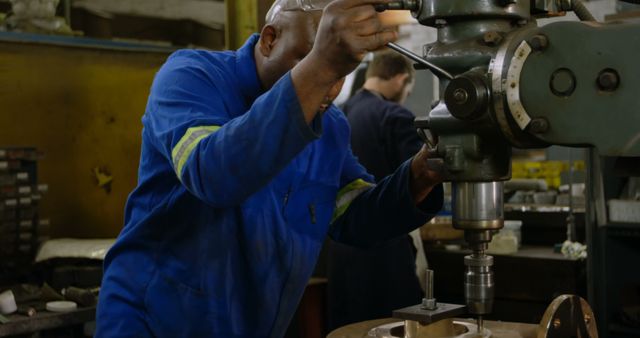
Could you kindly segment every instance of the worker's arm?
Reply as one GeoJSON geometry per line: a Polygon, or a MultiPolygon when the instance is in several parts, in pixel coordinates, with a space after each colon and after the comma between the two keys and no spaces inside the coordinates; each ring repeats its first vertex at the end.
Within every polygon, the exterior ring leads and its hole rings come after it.
{"type": "Polygon", "coordinates": [[[225,94],[219,83],[224,83],[215,67],[202,62],[195,52],[181,52],[169,60],[157,74],[149,99],[148,110],[143,119],[146,133],[150,133],[156,147],[172,165],[177,177],[190,192],[205,202],[219,207],[237,205],[262,188],[278,173],[311,141],[317,138],[321,130],[320,117],[307,124],[299,104],[289,73],[284,76],[268,91],[255,100],[248,111],[229,111],[224,99],[225,94]]]}
{"type": "Polygon", "coordinates": [[[189,191],[202,200],[214,206],[226,206],[237,205],[262,188],[294,158],[308,143],[319,136],[321,125],[318,111],[327,94],[341,78],[354,69],[367,51],[376,50],[396,37],[395,33],[383,29],[372,5],[389,0],[340,0],[332,3],[325,9],[312,51],[290,72],[284,75],[271,89],[256,100],[247,112],[229,112],[223,101],[224,88],[217,88],[216,70],[208,69],[194,60],[181,60],[178,56],[164,66],[157,76],[151,94],[145,126],[157,141],[160,152],[170,160],[178,178],[189,191]]]}
{"type": "Polygon", "coordinates": [[[397,38],[397,33],[393,30],[384,28],[373,5],[390,2],[390,0],[338,0],[332,2],[324,9],[313,48],[308,55],[293,68],[291,75],[306,121],[311,121],[316,115],[327,94],[335,84],[350,73],[357,67],[368,52],[380,49],[397,38]]]}
{"type": "Polygon", "coordinates": [[[441,209],[443,201],[443,191],[440,176],[429,167],[426,161],[427,157],[426,150],[420,152],[415,156],[401,165],[395,173],[383,179],[376,185],[372,183],[372,179],[350,152],[345,164],[343,178],[343,187],[340,191],[337,200],[337,205],[330,231],[330,236],[336,241],[356,246],[369,247],[410,232],[428,221],[441,209]]]}

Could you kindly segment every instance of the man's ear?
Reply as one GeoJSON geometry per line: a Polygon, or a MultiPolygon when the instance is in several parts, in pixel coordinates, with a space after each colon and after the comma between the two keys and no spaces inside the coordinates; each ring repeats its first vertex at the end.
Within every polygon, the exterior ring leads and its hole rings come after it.
{"type": "Polygon", "coordinates": [[[262,30],[260,35],[259,46],[260,53],[265,57],[269,57],[271,54],[275,45],[278,35],[277,31],[275,27],[271,25],[265,25],[262,30]]]}
{"type": "Polygon", "coordinates": [[[394,76],[393,79],[396,85],[398,85],[399,88],[404,88],[404,87],[407,83],[407,81],[410,75],[407,73],[402,73],[394,76]]]}

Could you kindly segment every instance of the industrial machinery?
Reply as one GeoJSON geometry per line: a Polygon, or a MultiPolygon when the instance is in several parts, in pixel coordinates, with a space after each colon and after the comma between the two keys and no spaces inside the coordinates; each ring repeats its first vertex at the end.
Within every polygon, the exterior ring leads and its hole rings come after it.
{"type": "Polygon", "coordinates": [[[433,151],[443,161],[453,188],[453,226],[463,231],[473,254],[466,257],[465,293],[467,312],[478,317],[478,328],[481,332],[482,316],[492,312],[494,288],[492,267],[493,259],[484,253],[493,233],[503,227],[503,181],[510,179],[511,148],[540,148],[552,145],[595,147],[602,156],[640,157],[640,100],[636,97],[640,82],[640,25],[620,22],[604,24],[597,22],[580,0],[405,0],[377,6],[377,10],[408,9],[421,24],[438,28],[438,41],[424,46],[422,58],[393,44],[388,46],[415,60],[422,68],[430,69],[440,80],[441,96],[426,118],[417,118],[416,125],[420,134],[433,151]],[[559,22],[538,27],[536,18],[563,15],[567,11],[573,11],[582,22],[559,22]]]}
{"type": "Polygon", "coordinates": [[[327,338],[458,338],[564,338],[571,337],[594,338],[598,336],[593,312],[586,301],[579,297],[571,295],[563,295],[556,298],[549,306],[539,324],[531,324],[488,321],[487,328],[480,332],[476,332],[471,322],[467,320],[446,319],[427,325],[412,320],[399,321],[395,319],[387,319],[375,320],[352,324],[341,328],[330,333],[327,338]]]}

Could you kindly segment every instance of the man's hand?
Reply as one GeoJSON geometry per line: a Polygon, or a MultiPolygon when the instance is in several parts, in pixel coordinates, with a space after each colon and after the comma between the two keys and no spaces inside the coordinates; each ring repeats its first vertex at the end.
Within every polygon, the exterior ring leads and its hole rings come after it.
{"type": "Polygon", "coordinates": [[[374,7],[375,4],[387,3],[392,0],[334,0],[324,10],[321,18],[313,47],[310,53],[292,69],[292,79],[307,122],[312,121],[329,91],[337,82],[355,69],[367,53],[381,48],[387,43],[393,41],[397,38],[396,32],[385,29],[382,24],[374,7]]]}
{"type": "Polygon", "coordinates": [[[373,5],[391,2],[387,0],[335,0],[325,7],[318,29],[314,45],[308,57],[334,81],[344,77],[354,70],[359,64],[367,53],[382,48],[389,42],[395,41],[397,35],[395,31],[384,28],[373,5]]]}
{"type": "Polygon", "coordinates": [[[443,164],[441,160],[431,158],[428,148],[424,145],[421,150],[413,157],[411,164],[410,188],[415,204],[418,205],[424,200],[435,186],[443,182],[444,178],[444,171],[443,164]]]}

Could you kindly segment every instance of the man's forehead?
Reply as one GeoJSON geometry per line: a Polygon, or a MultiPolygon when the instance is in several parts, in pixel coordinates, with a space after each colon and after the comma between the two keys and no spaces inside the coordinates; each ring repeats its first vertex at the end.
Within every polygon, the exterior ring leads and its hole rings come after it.
{"type": "Polygon", "coordinates": [[[299,43],[308,44],[309,46],[313,46],[318,28],[318,26],[322,16],[322,11],[281,11],[271,22],[267,22],[266,24],[275,26],[282,30],[284,34],[293,34],[295,40],[299,43]]]}
{"type": "Polygon", "coordinates": [[[300,48],[311,50],[315,41],[318,25],[322,15],[322,12],[287,12],[280,18],[283,20],[288,20],[287,24],[283,25],[283,29],[289,31],[285,34],[293,34],[292,38],[300,48]]]}
{"type": "Polygon", "coordinates": [[[334,0],[275,0],[273,4],[265,17],[265,21],[267,24],[271,23],[276,20],[281,13],[291,11],[299,11],[308,12],[321,11],[328,4],[334,0]]]}

